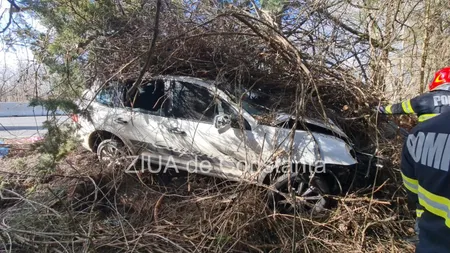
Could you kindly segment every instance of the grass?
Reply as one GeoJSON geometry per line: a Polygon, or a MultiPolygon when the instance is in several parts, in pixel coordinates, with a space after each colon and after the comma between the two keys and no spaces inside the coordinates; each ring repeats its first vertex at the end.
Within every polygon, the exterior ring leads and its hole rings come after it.
{"type": "Polygon", "coordinates": [[[265,188],[230,182],[199,176],[181,177],[164,186],[157,183],[154,175],[140,174],[125,174],[118,168],[104,168],[99,165],[92,154],[77,150],[59,162],[50,175],[32,174],[31,164],[26,164],[27,159],[36,155],[33,151],[20,157],[9,157],[3,160],[0,211],[2,219],[0,226],[1,249],[5,252],[347,252],[414,252],[414,247],[402,239],[412,235],[414,222],[412,214],[407,211],[403,188],[394,180],[388,180],[376,188],[362,190],[347,196],[335,197],[338,205],[319,217],[311,217],[306,214],[286,214],[274,212],[267,207],[265,188]],[[28,169],[21,171],[20,166],[28,169]]]}

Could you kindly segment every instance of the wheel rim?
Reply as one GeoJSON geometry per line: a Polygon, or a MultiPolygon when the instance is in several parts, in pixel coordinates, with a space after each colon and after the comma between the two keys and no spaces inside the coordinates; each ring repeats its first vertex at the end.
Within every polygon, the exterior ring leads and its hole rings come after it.
{"type": "Polygon", "coordinates": [[[296,177],[291,179],[291,191],[288,191],[288,181],[277,189],[277,190],[289,196],[287,199],[280,195],[281,199],[276,203],[289,211],[297,210],[305,212],[314,213],[320,213],[325,211],[327,202],[323,195],[322,191],[318,187],[313,184],[311,185],[306,181],[298,177],[296,177]],[[292,195],[295,194],[295,201],[292,195]]]}
{"type": "Polygon", "coordinates": [[[125,158],[121,155],[125,154],[117,147],[113,145],[110,144],[103,147],[102,148],[99,153],[99,160],[104,163],[108,166],[115,165],[123,165],[122,159],[125,158]]]}

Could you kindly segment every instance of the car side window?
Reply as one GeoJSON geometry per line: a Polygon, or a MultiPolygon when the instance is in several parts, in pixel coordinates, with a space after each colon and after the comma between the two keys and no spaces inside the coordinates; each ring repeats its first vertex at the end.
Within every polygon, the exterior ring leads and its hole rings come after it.
{"type": "Polygon", "coordinates": [[[155,113],[159,114],[162,111],[164,103],[166,102],[166,93],[164,87],[164,80],[154,80],[145,84],[137,89],[136,93],[132,96],[130,101],[127,104],[128,107],[132,107],[133,109],[141,112],[155,114],[155,113]]]}
{"type": "Polygon", "coordinates": [[[214,96],[205,88],[200,87],[195,85],[184,82],[174,81],[176,82],[172,82],[172,117],[178,118],[198,121],[207,122],[212,124],[215,115],[214,106],[214,96]]]}
{"type": "Polygon", "coordinates": [[[115,85],[112,85],[107,87],[100,90],[100,91],[95,98],[97,102],[109,107],[120,107],[123,105],[122,102],[122,90],[119,86],[115,85]]]}

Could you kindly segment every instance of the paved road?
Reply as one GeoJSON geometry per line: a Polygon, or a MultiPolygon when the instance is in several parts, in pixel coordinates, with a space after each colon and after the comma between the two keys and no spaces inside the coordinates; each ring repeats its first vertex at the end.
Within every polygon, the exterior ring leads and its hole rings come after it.
{"type": "MultiPolygon", "coordinates": [[[[36,137],[43,136],[47,130],[43,128],[42,124],[47,118],[44,116],[37,116],[35,117],[0,117],[0,138],[3,139],[26,138],[27,137],[36,137]]],[[[68,116],[60,116],[58,119],[59,122],[70,122],[68,116]]]]}

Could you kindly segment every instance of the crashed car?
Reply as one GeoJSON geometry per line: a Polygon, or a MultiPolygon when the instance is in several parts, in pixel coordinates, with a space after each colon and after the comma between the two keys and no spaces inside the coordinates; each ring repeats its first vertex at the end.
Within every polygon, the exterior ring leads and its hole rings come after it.
{"type": "Polygon", "coordinates": [[[328,203],[322,195],[340,193],[356,172],[358,160],[346,134],[330,120],[318,120],[296,117],[285,113],[277,112],[254,102],[254,95],[249,93],[240,97],[234,96],[218,87],[214,81],[182,76],[158,76],[146,81],[130,96],[129,91],[133,83],[110,82],[105,85],[96,85],[85,91],[79,103],[81,111],[87,111],[86,115],[76,115],[77,133],[84,147],[98,155],[99,160],[109,162],[120,156],[134,157],[153,165],[162,165],[182,171],[238,181],[270,185],[276,190],[270,194],[273,203],[288,205],[283,193],[293,190],[308,210],[322,210],[328,203]]]}

